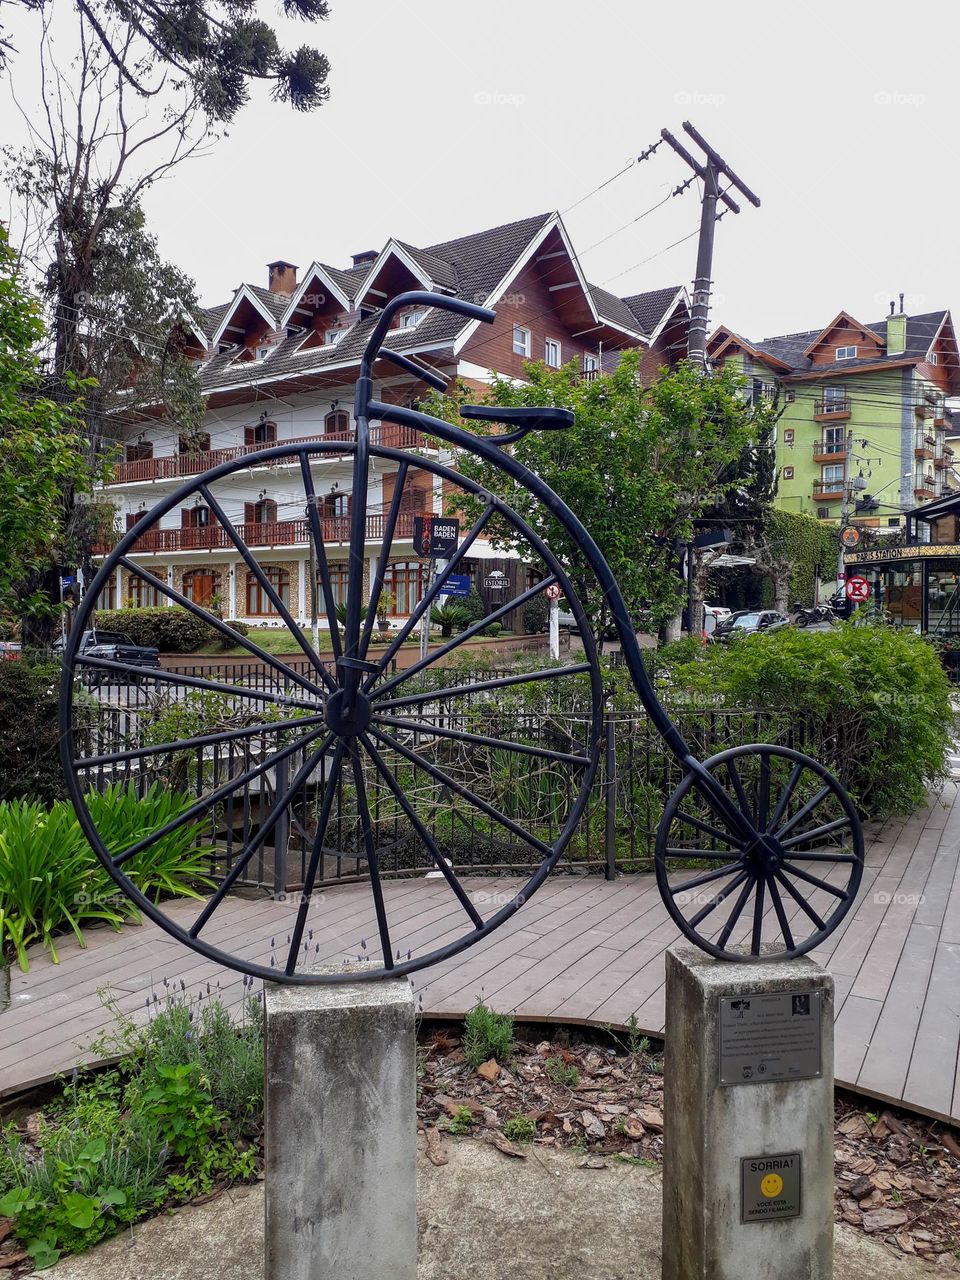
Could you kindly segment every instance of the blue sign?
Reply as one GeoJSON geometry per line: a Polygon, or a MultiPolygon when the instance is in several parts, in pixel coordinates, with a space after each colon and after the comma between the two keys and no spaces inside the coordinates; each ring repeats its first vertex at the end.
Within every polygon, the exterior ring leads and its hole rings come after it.
{"type": "Polygon", "coordinates": [[[75,576],[63,576],[61,579],[62,585],[65,587],[75,585],[76,581],[75,576]]]}
{"type": "Polygon", "coordinates": [[[470,593],[471,583],[469,575],[463,574],[450,574],[440,589],[438,594],[444,594],[452,596],[466,596],[470,593]]]}

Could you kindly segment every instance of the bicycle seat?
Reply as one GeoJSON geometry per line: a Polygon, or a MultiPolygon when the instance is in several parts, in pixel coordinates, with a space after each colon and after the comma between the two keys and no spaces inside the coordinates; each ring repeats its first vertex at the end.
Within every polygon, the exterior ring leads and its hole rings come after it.
{"type": "Polygon", "coordinates": [[[524,429],[524,431],[564,429],[574,424],[575,416],[572,410],[556,407],[523,407],[509,408],[492,405],[462,405],[459,414],[465,419],[495,422],[524,429]]]}

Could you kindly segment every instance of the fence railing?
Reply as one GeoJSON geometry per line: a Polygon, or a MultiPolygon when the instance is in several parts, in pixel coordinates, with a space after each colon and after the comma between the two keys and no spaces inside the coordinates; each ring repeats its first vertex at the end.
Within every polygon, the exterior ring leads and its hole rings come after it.
{"type": "MultiPolygon", "coordinates": [[[[556,838],[577,795],[581,774],[575,765],[490,746],[491,737],[576,755],[588,739],[590,726],[586,695],[581,706],[541,700],[527,708],[469,686],[499,673],[445,671],[410,678],[420,690],[451,688],[457,691],[417,705],[417,726],[391,731],[408,751],[412,750],[545,844],[556,838]],[[486,744],[436,735],[432,729],[457,730],[488,739],[486,744]]],[[[280,745],[294,744],[296,729],[274,730],[263,724],[262,704],[252,713],[247,699],[236,698],[236,709],[218,708],[230,727],[247,723],[251,730],[239,739],[100,766],[85,773],[86,785],[97,790],[119,780],[144,790],[158,780],[166,789],[201,798],[242,775],[251,779],[213,806],[197,830],[215,879],[227,875],[317,743],[297,748],[283,761],[268,763],[280,745]]],[[[683,773],[642,710],[608,710],[599,771],[579,823],[559,865],[567,870],[608,875],[651,868],[656,832],[667,800],[683,773]]],[[[537,851],[387,744],[381,743],[382,758],[438,848],[460,874],[531,871],[540,863],[537,851]]],[[[817,755],[827,767],[839,772],[836,747],[819,728],[790,713],[681,706],[671,711],[678,728],[699,759],[749,742],[773,742],[817,755]]],[[[238,882],[276,892],[296,892],[304,882],[325,781],[321,762],[293,795],[286,815],[241,873],[238,882]]],[[[436,868],[397,800],[368,761],[368,799],[381,876],[420,876],[436,868]]],[[[365,878],[367,864],[352,778],[342,775],[320,863],[317,888],[365,878]]],[[[101,755],[132,744],[170,742],[162,709],[153,701],[149,715],[128,706],[101,704],[80,738],[81,755],[101,755]]],[[[183,737],[209,731],[210,725],[185,723],[183,706],[172,701],[169,721],[183,737]]],[[[250,672],[254,687],[270,688],[270,673],[250,672]]],[[[224,675],[235,664],[222,663],[224,675]]]]}

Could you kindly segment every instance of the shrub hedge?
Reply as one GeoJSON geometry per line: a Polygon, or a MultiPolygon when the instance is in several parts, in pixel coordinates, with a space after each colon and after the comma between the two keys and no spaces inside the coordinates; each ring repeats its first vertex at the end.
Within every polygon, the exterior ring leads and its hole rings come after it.
{"type": "Polygon", "coordinates": [[[60,669],[58,664],[31,665],[25,661],[0,661],[0,725],[4,726],[0,738],[0,800],[30,799],[49,804],[65,795],[59,759],[59,734],[57,720],[57,704],[60,669]]]}
{"type": "Polygon", "coordinates": [[[161,652],[174,653],[193,652],[219,634],[192,613],[178,606],[173,607],[131,608],[97,611],[96,624],[98,629],[121,632],[129,637],[135,644],[158,648],[161,652]]]}

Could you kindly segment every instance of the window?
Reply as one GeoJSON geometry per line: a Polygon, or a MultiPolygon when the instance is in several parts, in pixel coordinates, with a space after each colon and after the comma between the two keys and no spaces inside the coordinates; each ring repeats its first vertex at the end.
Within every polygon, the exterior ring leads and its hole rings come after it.
{"type": "Polygon", "coordinates": [[[822,480],[825,486],[835,484],[838,488],[842,487],[844,480],[844,466],[841,464],[829,464],[822,467],[822,480]]]}
{"type": "Polygon", "coordinates": [[[244,429],[245,445],[249,447],[257,447],[276,443],[277,437],[277,427],[275,422],[262,421],[253,426],[249,426],[244,429]]]}
{"type": "Polygon", "coordinates": [[[927,354],[927,362],[932,365],[937,365],[938,361],[938,356],[937,352],[931,349],[927,354]]]}
{"type": "Polygon", "coordinates": [[[204,433],[194,436],[178,436],[178,454],[183,455],[195,454],[209,451],[211,447],[211,438],[209,433],[204,433]]]}
{"type": "Polygon", "coordinates": [[[210,523],[210,509],[202,505],[181,508],[181,527],[186,528],[206,528],[210,523]]]}
{"type": "Polygon", "coordinates": [[[783,469],[783,479],[794,479],[795,470],[793,466],[785,466],[783,469]]]}
{"type": "Polygon", "coordinates": [[[255,356],[258,361],[266,359],[273,348],[269,345],[259,345],[255,351],[255,356]]]}
{"type": "Polygon", "coordinates": [[[141,441],[134,444],[126,445],[125,456],[126,461],[131,462],[149,460],[153,458],[153,442],[149,441],[141,441]]]}
{"type": "Polygon", "coordinates": [[[783,440],[785,444],[793,444],[795,440],[795,429],[791,428],[785,428],[783,434],[783,440]]]}
{"type": "Polygon", "coordinates": [[[556,368],[560,367],[561,361],[561,347],[559,341],[548,337],[545,341],[545,363],[550,367],[556,368]]]}
{"type": "Polygon", "coordinates": [[[187,599],[201,607],[208,608],[213,604],[220,591],[220,574],[204,569],[186,570],[183,576],[183,594],[187,599]]]}
{"type": "Polygon", "coordinates": [[[344,410],[330,411],[324,418],[324,435],[334,437],[341,440],[347,440],[350,435],[349,416],[344,410]]]}
{"type": "Polygon", "coordinates": [[[326,345],[336,345],[344,335],[345,330],[341,329],[332,329],[327,331],[324,341],[326,345]]]}
{"type": "Polygon", "coordinates": [[[824,412],[839,412],[846,410],[846,391],[844,387],[830,386],[826,386],[823,390],[823,406],[824,412]]]}
{"type": "MultiPolygon", "coordinates": [[[[246,578],[246,612],[248,616],[277,616],[277,610],[253,573],[248,571],[246,578]]],[[[290,573],[288,569],[278,566],[264,566],[263,571],[265,576],[284,606],[289,607],[290,589],[290,573]]]]}
{"type": "Polygon", "coordinates": [[[853,359],[857,357],[857,345],[844,345],[836,348],[836,360],[839,361],[847,359],[853,359]]]}
{"type": "Polygon", "coordinates": [[[588,353],[583,355],[583,372],[588,373],[595,373],[599,368],[599,358],[594,354],[588,353]]]}
{"type": "Polygon", "coordinates": [[[405,616],[411,614],[427,590],[429,575],[429,563],[416,561],[396,563],[388,565],[384,578],[384,590],[390,592],[395,599],[394,611],[396,615],[405,616]]]}
{"type": "Polygon", "coordinates": [[[265,524],[277,522],[277,504],[275,500],[267,498],[262,498],[255,502],[244,503],[244,523],[249,524],[265,524]]]}
{"type": "Polygon", "coordinates": [[[514,354],[524,357],[529,358],[531,353],[531,333],[530,329],[520,326],[514,325],[513,330],[512,349],[514,354]]]}
{"type": "Polygon", "coordinates": [[[400,317],[400,328],[412,328],[419,324],[425,313],[421,310],[417,310],[403,313],[400,317]]]}
{"type": "Polygon", "coordinates": [[[128,606],[136,608],[159,607],[167,603],[159,589],[135,574],[131,574],[127,581],[126,590],[128,606]]]}

